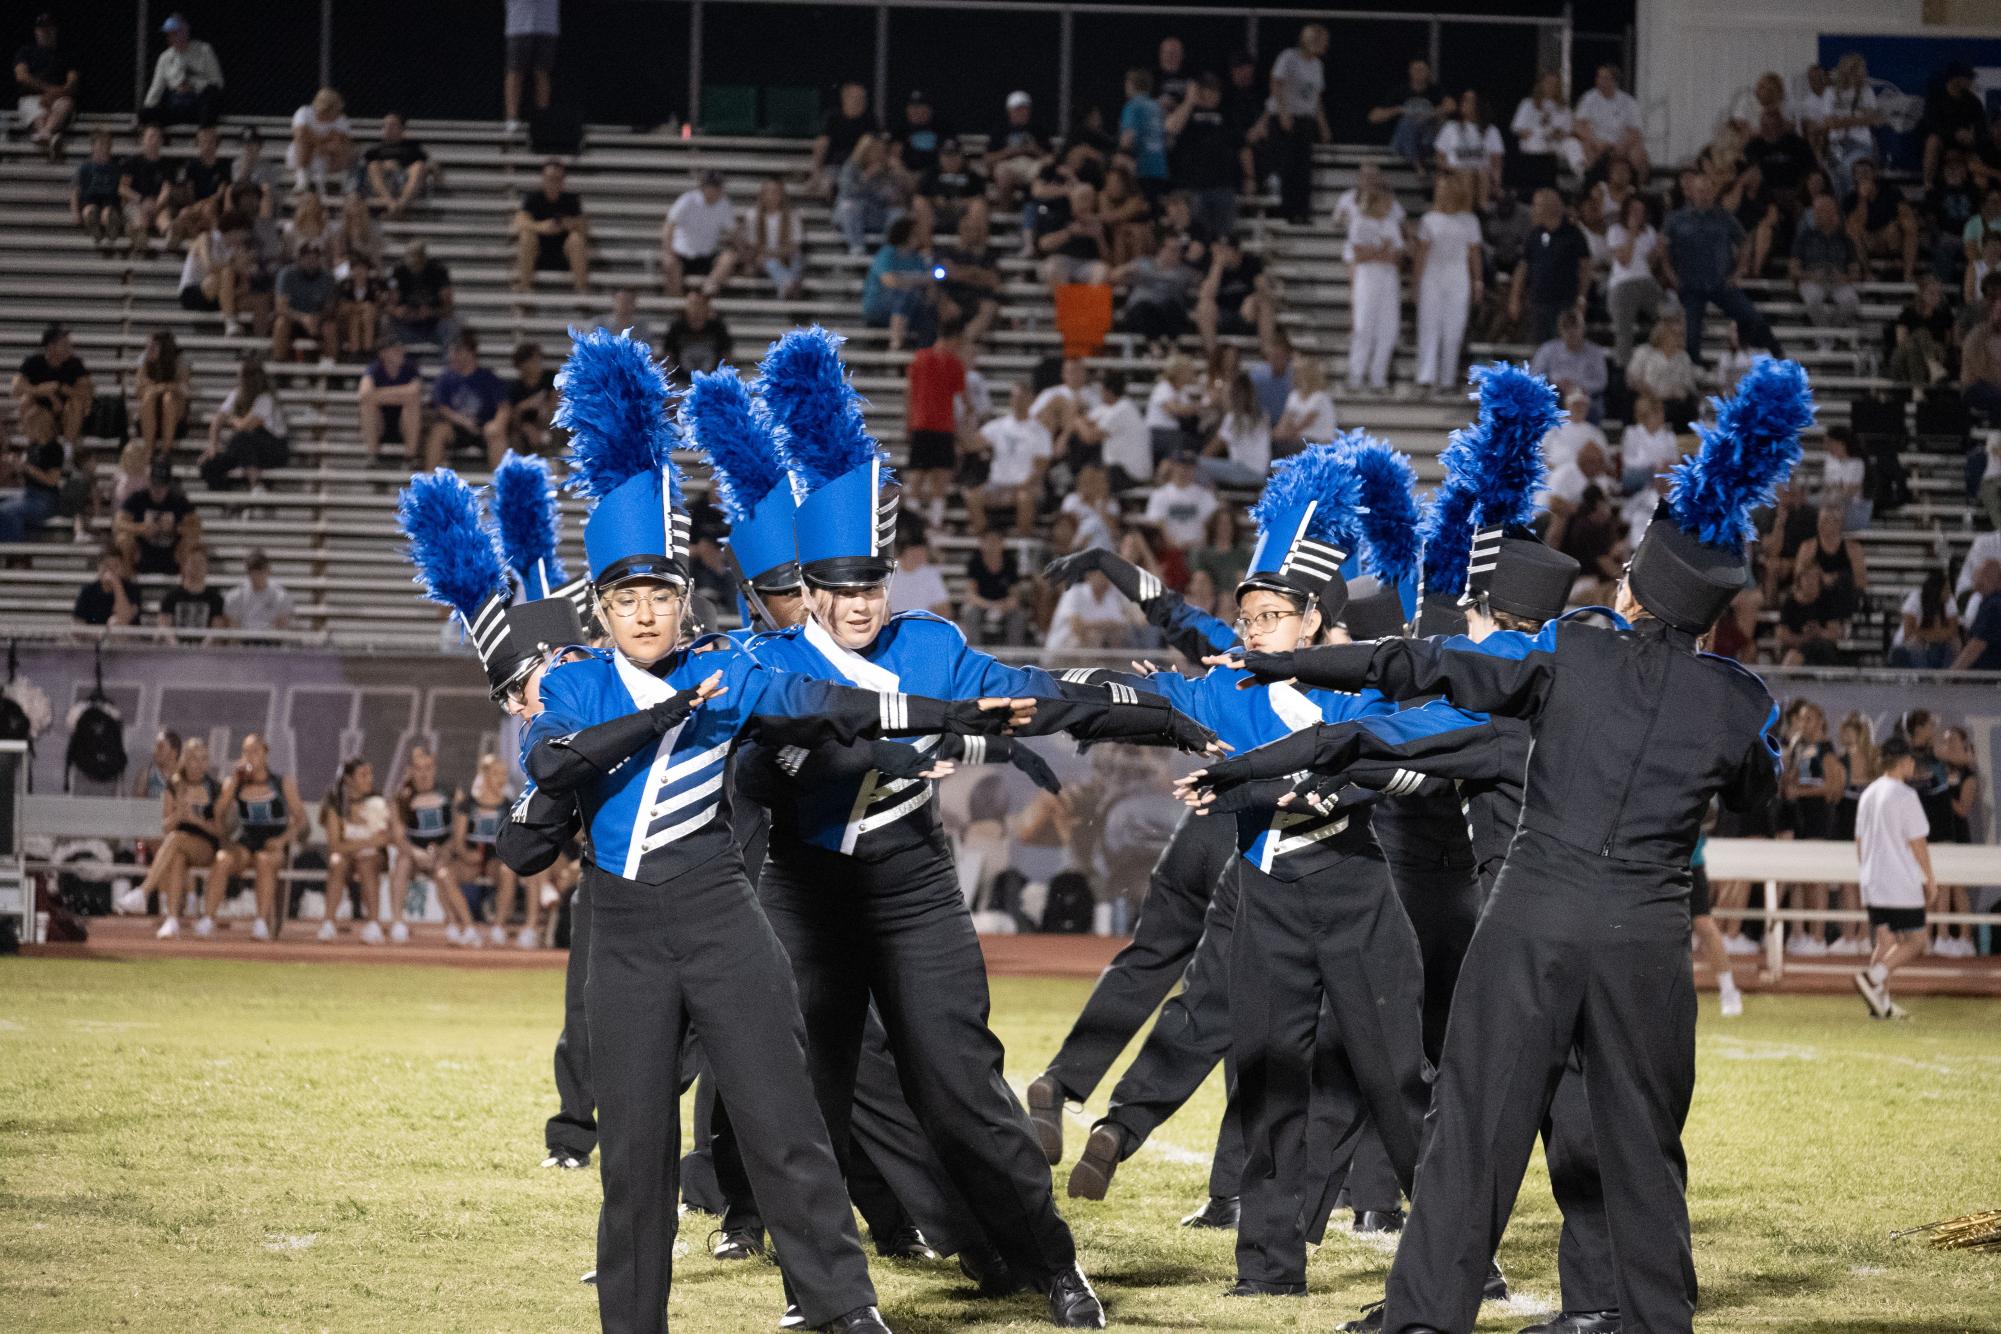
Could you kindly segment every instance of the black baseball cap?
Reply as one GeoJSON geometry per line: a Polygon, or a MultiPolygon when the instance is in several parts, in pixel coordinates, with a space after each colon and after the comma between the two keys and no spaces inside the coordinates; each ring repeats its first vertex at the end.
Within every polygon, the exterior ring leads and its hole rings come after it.
{"type": "Polygon", "coordinates": [[[941,155],[949,153],[960,153],[964,151],[961,141],[955,136],[946,136],[939,141],[938,151],[941,155]]]}
{"type": "Polygon", "coordinates": [[[906,99],[906,105],[929,105],[929,98],[924,91],[917,89],[912,89],[906,99]]]}

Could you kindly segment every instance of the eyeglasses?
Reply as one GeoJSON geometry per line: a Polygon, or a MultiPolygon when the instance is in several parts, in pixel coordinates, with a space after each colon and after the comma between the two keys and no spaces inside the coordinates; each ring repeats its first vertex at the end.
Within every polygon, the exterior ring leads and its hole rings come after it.
{"type": "Polygon", "coordinates": [[[1284,619],[1302,616],[1303,612],[1296,610],[1274,610],[1259,613],[1248,617],[1240,616],[1233,623],[1233,627],[1240,635],[1254,631],[1263,632],[1274,628],[1284,619]]]}
{"type": "Polygon", "coordinates": [[[636,616],[641,606],[645,605],[656,615],[665,615],[677,607],[682,599],[681,590],[671,587],[659,587],[645,591],[626,589],[615,591],[603,599],[603,603],[612,614],[621,618],[630,618],[636,616]]]}

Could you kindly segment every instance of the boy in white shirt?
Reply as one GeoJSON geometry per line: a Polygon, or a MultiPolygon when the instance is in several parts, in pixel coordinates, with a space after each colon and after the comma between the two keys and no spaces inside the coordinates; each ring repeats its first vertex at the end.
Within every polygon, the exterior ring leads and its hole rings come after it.
{"type": "Polygon", "coordinates": [[[974,438],[980,443],[969,451],[986,459],[986,476],[982,483],[966,487],[965,498],[973,531],[976,535],[987,531],[989,504],[1013,502],[1016,531],[1026,533],[1031,529],[1044,475],[1053,455],[1053,438],[1049,428],[1030,414],[1031,394],[1026,383],[1017,383],[1011,391],[1010,412],[983,425],[974,438]]]}
{"type": "Polygon", "coordinates": [[[1896,969],[1922,956],[1926,949],[1926,910],[1939,894],[1928,849],[1929,824],[1917,793],[1909,784],[1917,766],[1910,745],[1901,736],[1886,738],[1880,749],[1883,773],[1862,792],[1856,814],[1856,838],[1862,896],[1876,939],[1869,968],[1855,974],[1852,981],[1876,1018],[1906,1018],[1908,1014],[1890,998],[1887,982],[1896,969]]]}
{"type": "Polygon", "coordinates": [[[1682,454],[1678,438],[1666,421],[1664,406],[1654,396],[1642,394],[1635,398],[1634,419],[1621,435],[1620,452],[1623,491],[1628,494],[1647,488],[1654,476],[1674,464],[1682,454]]]}

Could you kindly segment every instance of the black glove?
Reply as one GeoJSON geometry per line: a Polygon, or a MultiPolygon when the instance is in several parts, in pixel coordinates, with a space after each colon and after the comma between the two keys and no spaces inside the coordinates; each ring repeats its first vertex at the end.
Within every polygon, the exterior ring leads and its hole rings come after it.
{"type": "Polygon", "coordinates": [[[963,736],[1000,736],[1007,732],[1011,715],[1008,708],[982,709],[977,700],[960,700],[947,703],[936,731],[963,736]]]}
{"type": "Polygon", "coordinates": [[[614,770],[688,717],[700,699],[697,688],[688,688],[646,708],[580,730],[568,736],[546,740],[531,748],[524,764],[529,776],[539,787],[554,796],[568,795],[614,770]]]}
{"type": "Polygon", "coordinates": [[[988,742],[989,746],[1006,743],[1008,761],[1027,776],[1037,787],[1051,794],[1059,794],[1062,790],[1060,780],[1044,758],[1022,741],[1012,738],[1001,738],[988,742]]]}
{"type": "Polygon", "coordinates": [[[697,687],[691,687],[682,690],[650,706],[647,711],[656,729],[656,735],[662,735],[687,719],[701,700],[697,687]]]}
{"type": "Polygon", "coordinates": [[[1307,728],[1242,754],[1217,761],[1207,766],[1195,784],[1199,787],[1220,792],[1251,782],[1285,778],[1311,767],[1315,760],[1318,739],[1314,728],[1307,728]]]}
{"type": "Polygon", "coordinates": [[[1256,677],[1269,680],[1295,679],[1305,686],[1355,692],[1367,685],[1375,653],[1375,644],[1365,643],[1318,646],[1281,654],[1245,653],[1244,669],[1256,677]]]}
{"type": "Polygon", "coordinates": [[[1065,589],[1083,580],[1088,573],[1095,571],[1105,574],[1112,585],[1129,601],[1143,605],[1163,592],[1164,588],[1159,578],[1103,548],[1092,548],[1052,560],[1044,569],[1044,578],[1065,589]]]}
{"type": "MultiPolygon", "coordinates": [[[[1215,788],[1215,799],[1199,809],[1205,814],[1218,815],[1234,814],[1241,811],[1274,806],[1279,797],[1292,790],[1293,784],[1289,779],[1280,778],[1230,782],[1227,786],[1215,788]]],[[[1209,786],[1205,781],[1201,786],[1207,790],[1209,786]]]]}
{"type": "Polygon", "coordinates": [[[1042,577],[1057,588],[1066,590],[1083,580],[1091,571],[1103,569],[1101,558],[1109,554],[1101,548],[1090,548],[1070,555],[1058,557],[1048,562],[1042,573],[1042,577]]]}
{"type": "Polygon", "coordinates": [[[931,751],[920,751],[914,745],[878,740],[864,743],[870,758],[870,767],[884,776],[893,779],[916,779],[947,756],[942,754],[943,745],[931,751]]]}
{"type": "Polygon", "coordinates": [[[1196,753],[1206,753],[1212,745],[1220,740],[1218,734],[1200,722],[1175,709],[1170,712],[1166,736],[1174,745],[1185,752],[1196,753]]]}

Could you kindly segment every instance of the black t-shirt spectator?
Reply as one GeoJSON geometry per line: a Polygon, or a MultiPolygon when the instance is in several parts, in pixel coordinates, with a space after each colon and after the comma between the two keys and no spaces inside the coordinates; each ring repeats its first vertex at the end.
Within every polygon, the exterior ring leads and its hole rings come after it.
{"type": "Polygon", "coordinates": [[[1987,140],[1987,113],[1981,97],[1970,90],[1956,97],[1941,87],[1927,96],[1924,113],[1919,129],[1921,135],[1939,135],[1948,146],[1954,144],[1962,132],[1970,132],[1975,145],[1983,143],[1987,140]]]}
{"type": "Polygon", "coordinates": [[[391,284],[399,304],[414,306],[436,306],[451,283],[448,268],[438,259],[427,259],[420,269],[412,270],[407,263],[398,264],[391,273],[391,284]]]}
{"type": "Polygon", "coordinates": [[[1407,114],[1418,102],[1427,105],[1435,116],[1444,99],[1444,95],[1435,81],[1421,89],[1414,89],[1406,78],[1388,91],[1379,106],[1402,106],[1407,114]]]}
{"type": "Polygon", "coordinates": [[[1163,111],[1171,112],[1188,96],[1194,80],[1185,61],[1176,71],[1169,71],[1156,65],[1153,74],[1155,97],[1162,105],[1163,111]]]}
{"type": "Polygon", "coordinates": [[[960,306],[976,306],[980,301],[997,299],[998,289],[959,280],[958,276],[971,269],[988,270],[998,275],[998,263],[995,250],[990,246],[971,248],[951,244],[935,247],[934,254],[939,263],[951,266],[949,270],[954,276],[941,283],[942,292],[960,306]]]}
{"type": "MultiPolygon", "coordinates": [[[[60,474],[63,470],[67,456],[65,447],[59,439],[32,445],[26,449],[25,460],[27,466],[43,472],[60,474]]],[[[37,480],[31,475],[24,474],[22,480],[23,491],[53,498],[59,493],[59,487],[50,487],[37,480]]]]}
{"type": "Polygon", "coordinates": [[[1527,266],[1527,296],[1530,301],[1545,306],[1561,306],[1573,303],[1579,294],[1580,263],[1589,257],[1589,246],[1582,230],[1566,219],[1553,228],[1531,228],[1524,249],[1524,260],[1527,266]]]}
{"type": "Polygon", "coordinates": [[[189,159],[183,164],[179,176],[179,183],[186,187],[190,201],[196,202],[215,197],[232,178],[232,164],[219,158],[214,163],[205,163],[199,157],[189,159]]]}
{"type": "Polygon", "coordinates": [[[721,315],[712,314],[699,330],[692,327],[684,316],[677,316],[667,329],[662,341],[661,350],[676,380],[684,384],[693,372],[710,372],[731,355],[732,337],[721,315]]]}
{"type": "MultiPolygon", "coordinates": [[[[97,626],[108,625],[116,608],[116,601],[112,593],[106,590],[96,578],[80,587],[73,608],[73,618],[86,625],[97,626]]],[[[137,610],[141,605],[141,590],[135,581],[124,578],[121,582],[127,602],[137,610]]]]}
{"type": "Polygon", "coordinates": [[[1222,107],[1227,125],[1235,138],[1241,142],[1267,111],[1267,95],[1264,88],[1254,83],[1251,87],[1240,88],[1233,82],[1226,82],[1223,92],[1222,107]]]}
{"type": "MultiPolygon", "coordinates": [[[[1895,222],[1898,208],[1903,202],[1903,192],[1896,185],[1879,179],[1876,184],[1874,196],[1869,202],[1864,219],[1865,228],[1871,232],[1879,231],[1895,222]]],[[[1859,193],[1851,192],[1842,200],[1842,211],[1844,218],[1852,215],[1860,202],[1859,193]]]]}
{"type": "Polygon", "coordinates": [[[407,138],[394,142],[383,142],[375,144],[363,153],[363,162],[385,162],[406,169],[417,162],[429,160],[427,151],[419,142],[407,138]]]}
{"type": "Polygon", "coordinates": [[[1194,190],[1233,189],[1239,183],[1240,169],[1238,153],[1242,140],[1231,128],[1223,110],[1199,108],[1191,112],[1170,153],[1171,174],[1175,184],[1194,190]]]}
{"type": "MultiPolygon", "coordinates": [[[[33,78],[47,84],[61,84],[74,67],[74,62],[64,58],[57,47],[48,47],[32,42],[18,49],[9,70],[25,65],[33,78]]],[[[22,95],[31,95],[26,85],[21,85],[22,95]]]]}
{"type": "Polygon", "coordinates": [[[1013,551],[1004,549],[998,568],[987,566],[982,553],[976,549],[968,558],[967,573],[976,595],[989,602],[1001,602],[1009,596],[1020,581],[1018,562],[1013,551]]]}
{"type": "Polygon", "coordinates": [[[578,197],[574,192],[562,191],[552,200],[545,192],[538,189],[527,193],[523,198],[521,207],[536,223],[580,217],[583,211],[578,197]]]}
{"type": "Polygon", "coordinates": [[[512,379],[507,382],[507,393],[510,406],[518,406],[530,398],[543,394],[553,395],[555,378],[555,372],[545,369],[540,378],[532,382],[519,379],[512,379]]]}
{"type": "Polygon", "coordinates": [[[1016,125],[1009,121],[1005,121],[990,134],[987,142],[989,154],[1005,149],[1031,149],[1038,155],[1045,154],[1049,151],[1051,141],[1048,133],[1044,128],[1032,121],[1025,125],[1016,125]]]}
{"type": "Polygon", "coordinates": [[[898,118],[900,122],[892,136],[893,142],[899,147],[901,163],[912,173],[921,176],[928,172],[937,162],[939,145],[952,134],[942,124],[934,108],[930,121],[921,126],[911,124],[906,114],[898,118]]]}
{"type": "Polygon", "coordinates": [[[149,487],[142,487],[127,497],[120,507],[125,516],[138,526],[139,568],[141,573],[173,573],[178,569],[173,555],[179,542],[179,525],[195,507],[179,487],[171,487],[164,498],[155,500],[149,487]],[[154,541],[155,525],[163,516],[171,516],[172,523],[164,525],[165,541],[154,541]]]}
{"type": "Polygon", "coordinates": [[[1816,165],[1816,159],[1809,142],[1796,132],[1789,130],[1776,139],[1767,139],[1761,136],[1754,137],[1745,144],[1743,152],[1748,163],[1759,168],[1765,193],[1795,193],[1802,185],[1806,176],[1816,165]]]}
{"type": "Polygon", "coordinates": [[[52,365],[44,354],[37,352],[24,359],[19,369],[20,375],[33,387],[57,381],[67,387],[73,387],[88,374],[82,358],[72,355],[59,366],[52,365]]]}
{"type": "MultiPolygon", "coordinates": [[[[1032,230],[1035,237],[1039,239],[1069,226],[1073,213],[1067,190],[1050,197],[1034,197],[1033,202],[1032,230]]],[[[1052,162],[1042,167],[1037,180],[1045,185],[1062,183],[1064,178],[1058,165],[1052,162]]]]}
{"type": "Polygon", "coordinates": [[[1263,260],[1255,254],[1242,253],[1236,263],[1224,269],[1220,277],[1217,300],[1219,308],[1226,311],[1235,311],[1255,290],[1255,284],[1264,271],[1263,260]]]}
{"type": "Polygon", "coordinates": [[[847,117],[837,108],[827,113],[820,131],[830,142],[826,162],[835,169],[846,162],[863,136],[880,132],[880,124],[871,112],[855,117],[847,117]]]}
{"type": "Polygon", "coordinates": [[[132,188],[140,198],[145,199],[156,197],[168,179],[170,164],[163,158],[149,158],[140,153],[125,159],[122,170],[122,177],[130,180],[132,188]]]}
{"type": "Polygon", "coordinates": [[[957,201],[983,197],[988,183],[980,173],[963,164],[959,170],[949,171],[935,164],[923,173],[919,183],[919,194],[930,198],[957,201]]]}
{"type": "Polygon", "coordinates": [[[225,616],[224,594],[210,586],[192,591],[177,583],[164,594],[158,611],[172,627],[187,629],[207,629],[225,616]]]}
{"type": "Polygon", "coordinates": [[[1967,222],[1979,212],[1980,195],[1977,187],[1969,180],[1956,185],[1941,181],[1927,193],[1924,203],[1926,213],[1941,230],[1956,238],[1962,233],[1967,222]]]}
{"type": "Polygon", "coordinates": [[[1783,601],[1780,611],[1780,623],[1795,633],[1802,633],[1808,625],[1841,622],[1849,613],[1844,600],[1838,593],[1824,591],[1812,602],[1800,602],[1790,591],[1783,601]]]}

